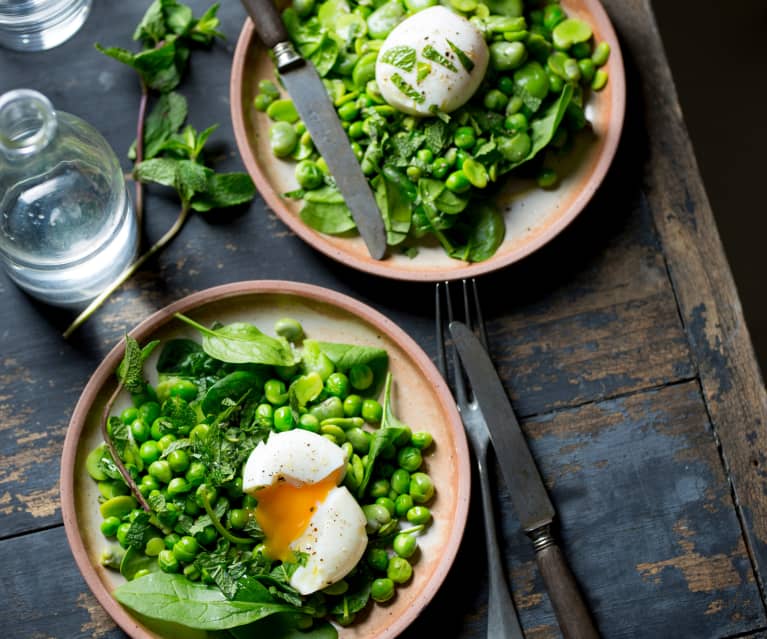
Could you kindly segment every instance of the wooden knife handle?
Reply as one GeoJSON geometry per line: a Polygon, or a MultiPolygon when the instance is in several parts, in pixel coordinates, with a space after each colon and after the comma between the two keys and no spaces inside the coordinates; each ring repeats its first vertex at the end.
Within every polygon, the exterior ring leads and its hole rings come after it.
{"type": "Polygon", "coordinates": [[[574,577],[558,545],[547,531],[544,537],[533,538],[536,550],[536,558],[563,635],[567,639],[599,639],[599,634],[580,593],[574,577]]]}
{"type": "Polygon", "coordinates": [[[272,0],[241,0],[243,5],[253,22],[256,30],[260,38],[266,47],[271,49],[280,42],[288,41],[289,37],[279,13],[272,0]]]}

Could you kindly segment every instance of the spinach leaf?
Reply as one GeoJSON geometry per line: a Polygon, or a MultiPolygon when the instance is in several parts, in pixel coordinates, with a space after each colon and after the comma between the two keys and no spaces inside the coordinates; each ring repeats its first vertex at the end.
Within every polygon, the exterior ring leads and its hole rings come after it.
{"type": "Polygon", "coordinates": [[[551,142],[566,112],[573,95],[573,87],[566,83],[559,98],[546,109],[542,117],[534,119],[530,124],[532,144],[531,149],[527,156],[521,160],[503,167],[504,173],[532,159],[551,142]]]}
{"type": "Polygon", "coordinates": [[[206,415],[217,414],[224,410],[223,401],[227,399],[237,401],[249,392],[260,396],[267,377],[265,372],[260,374],[250,370],[238,370],[227,375],[216,382],[206,391],[201,403],[201,408],[206,415]]]}
{"type": "Polygon", "coordinates": [[[122,558],[119,568],[122,575],[129,581],[133,579],[139,570],[145,569],[151,572],[156,572],[160,570],[159,565],[156,558],[147,556],[142,549],[137,549],[131,546],[126,551],[122,558]]]}
{"type": "Polygon", "coordinates": [[[364,475],[357,492],[359,499],[363,496],[367,485],[373,473],[376,461],[382,449],[388,444],[392,444],[408,427],[397,419],[393,413],[391,403],[391,390],[392,378],[391,373],[387,373],[386,379],[383,403],[383,414],[380,427],[374,434],[368,454],[368,463],[365,469],[364,475]]]}
{"type": "Polygon", "coordinates": [[[229,363],[244,363],[265,364],[279,366],[291,366],[299,361],[287,340],[266,335],[253,325],[242,322],[237,322],[214,329],[207,328],[182,315],[177,312],[176,317],[186,323],[198,329],[203,336],[202,343],[203,350],[210,356],[221,361],[229,363]]]}
{"type": "Polygon", "coordinates": [[[255,602],[228,600],[219,589],[192,582],[180,575],[157,572],[126,583],[116,588],[113,592],[114,597],[122,604],[147,617],[177,623],[194,628],[210,630],[226,629],[248,624],[273,614],[283,612],[295,612],[293,607],[277,603],[255,602]]]}
{"type": "Polygon", "coordinates": [[[207,375],[214,375],[221,368],[221,363],[208,356],[203,350],[201,345],[195,341],[187,339],[172,339],[165,343],[157,361],[156,368],[160,375],[172,375],[197,379],[201,378],[207,375]]]}
{"type": "Polygon", "coordinates": [[[338,370],[344,372],[356,364],[367,364],[373,372],[374,380],[370,387],[364,391],[363,395],[373,395],[377,394],[384,379],[388,365],[388,353],[383,349],[365,346],[328,342],[317,342],[318,346],[322,353],[326,355],[338,370]]]}
{"type": "Polygon", "coordinates": [[[329,204],[307,201],[301,209],[300,214],[302,221],[312,228],[323,233],[334,235],[345,233],[354,229],[356,225],[347,206],[343,203],[339,204],[329,204]]]}
{"type": "Polygon", "coordinates": [[[505,224],[502,216],[495,208],[486,204],[473,207],[469,214],[469,225],[471,230],[469,234],[467,261],[478,262],[489,258],[494,254],[502,242],[505,234],[505,224]]]}
{"type": "Polygon", "coordinates": [[[405,240],[410,229],[412,217],[412,204],[399,185],[381,176],[377,176],[372,183],[375,189],[375,198],[382,215],[387,233],[387,245],[394,246],[405,240]]]}

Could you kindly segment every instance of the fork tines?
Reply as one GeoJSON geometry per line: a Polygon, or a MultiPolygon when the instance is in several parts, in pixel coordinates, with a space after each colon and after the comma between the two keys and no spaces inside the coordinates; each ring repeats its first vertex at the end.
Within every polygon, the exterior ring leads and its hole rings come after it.
{"type": "MultiPolygon", "coordinates": [[[[443,305],[446,310],[447,318],[447,325],[457,319],[463,322],[478,335],[483,346],[487,350],[488,346],[486,331],[479,298],[477,283],[475,278],[461,280],[459,293],[454,293],[449,282],[437,283],[435,290],[435,328],[437,352],[437,365],[443,377],[448,381],[448,374],[444,333],[446,324],[443,317],[443,305]],[[462,294],[463,318],[455,317],[453,310],[453,297],[457,294],[462,294]]],[[[456,351],[453,351],[453,366],[455,371],[461,370],[460,362],[456,351]]],[[[456,375],[456,391],[463,394],[461,375],[456,375]]]]}

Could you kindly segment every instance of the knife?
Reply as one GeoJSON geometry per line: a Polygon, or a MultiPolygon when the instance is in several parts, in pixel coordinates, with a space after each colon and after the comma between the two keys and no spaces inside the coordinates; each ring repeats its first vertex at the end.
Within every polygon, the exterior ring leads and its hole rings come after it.
{"type": "Polygon", "coordinates": [[[309,132],[315,146],[324,159],[348,207],[372,258],[382,259],[386,250],[386,232],[383,220],[369,185],[351,148],[346,132],[342,127],[334,107],[314,66],[296,52],[272,0],[241,0],[262,42],[273,51],[276,65],[284,85],[309,132]]]}
{"type": "Polygon", "coordinates": [[[479,340],[465,324],[453,320],[449,325],[449,329],[477,402],[485,419],[502,473],[510,492],[515,511],[523,528],[532,541],[539,567],[565,639],[598,639],[599,635],[564,557],[551,532],[555,511],[501,381],[489,356],[479,340]]]}

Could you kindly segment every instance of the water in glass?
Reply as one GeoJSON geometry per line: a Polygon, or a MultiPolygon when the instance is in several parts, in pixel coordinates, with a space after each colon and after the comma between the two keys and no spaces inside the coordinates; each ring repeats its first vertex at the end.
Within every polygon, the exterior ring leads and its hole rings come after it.
{"type": "Polygon", "coordinates": [[[61,44],[77,32],[88,16],[92,0],[0,0],[0,46],[22,51],[37,51],[46,50],[61,44]]]}

